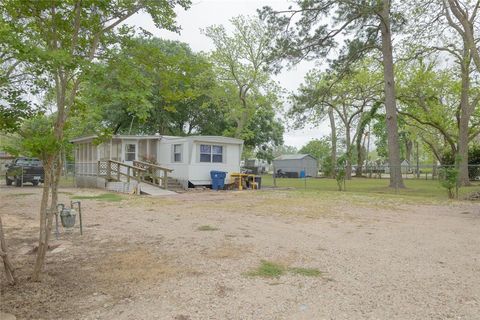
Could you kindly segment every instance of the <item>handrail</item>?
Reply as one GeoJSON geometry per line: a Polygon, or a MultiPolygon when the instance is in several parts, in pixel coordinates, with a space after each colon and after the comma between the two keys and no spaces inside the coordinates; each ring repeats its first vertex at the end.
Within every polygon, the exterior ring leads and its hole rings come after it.
{"type": "Polygon", "coordinates": [[[159,166],[159,165],[154,164],[141,161],[135,160],[132,162],[135,164],[139,164],[143,166],[155,167],[155,168],[169,172],[173,172],[175,170],[167,168],[159,166]]]}
{"type": "Polygon", "coordinates": [[[120,176],[126,176],[129,183],[131,178],[140,183],[141,182],[157,186],[164,189],[168,189],[168,173],[173,171],[173,170],[149,163],[138,161],[133,161],[133,165],[125,164],[125,163],[113,160],[107,160],[105,161],[98,161],[98,166],[97,175],[100,175],[101,170],[105,170],[105,176],[109,179],[113,179],[120,181],[120,176]],[[102,162],[106,164],[105,169],[101,169],[102,162]],[[126,172],[122,172],[121,168],[126,168],[126,172]],[[163,171],[163,174],[160,172],[163,171]]]}
{"type": "Polygon", "coordinates": [[[147,170],[141,167],[136,166],[123,163],[124,162],[120,162],[113,160],[106,160],[112,163],[119,164],[117,165],[123,166],[129,168],[136,169],[134,170],[145,171],[143,172],[147,171],[147,170]]]}

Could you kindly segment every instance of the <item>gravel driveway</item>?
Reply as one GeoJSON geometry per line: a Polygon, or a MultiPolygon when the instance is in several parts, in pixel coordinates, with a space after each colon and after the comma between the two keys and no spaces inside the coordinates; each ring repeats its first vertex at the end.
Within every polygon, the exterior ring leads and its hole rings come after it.
{"type": "MultiPolygon", "coordinates": [[[[24,319],[360,319],[480,319],[480,204],[471,202],[455,202],[412,204],[401,199],[361,196],[351,199],[337,193],[327,193],[284,191],[242,192],[197,192],[158,198],[126,196],[119,203],[84,199],[84,236],[79,235],[78,230],[62,235],[60,241],[52,240],[53,249],[47,256],[46,276],[42,284],[27,281],[35,256],[30,252],[37,236],[39,188],[5,188],[0,189],[0,213],[3,217],[7,240],[21,282],[15,287],[6,286],[2,275],[0,310],[24,319]],[[316,277],[287,272],[279,277],[260,277],[248,275],[260,265],[262,261],[268,261],[287,268],[310,268],[321,271],[316,277]]],[[[97,195],[104,192],[97,190],[62,189],[61,201],[68,201],[72,195],[97,195]]]]}

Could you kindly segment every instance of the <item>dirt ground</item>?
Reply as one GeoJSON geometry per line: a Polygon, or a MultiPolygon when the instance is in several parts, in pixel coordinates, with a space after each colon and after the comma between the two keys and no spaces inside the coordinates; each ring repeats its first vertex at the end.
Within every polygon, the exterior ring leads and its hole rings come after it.
{"type": "MultiPolygon", "coordinates": [[[[14,287],[7,286],[0,266],[1,291],[0,310],[14,315],[19,319],[171,319],[182,320],[205,319],[480,319],[480,202],[411,203],[365,196],[345,196],[338,193],[304,193],[286,190],[250,192],[196,192],[158,198],[127,196],[120,202],[83,200],[84,235],[80,236],[77,228],[50,243],[56,247],[47,256],[46,274],[42,283],[33,283],[28,280],[36,256],[30,252],[38,236],[38,205],[41,189],[30,187],[19,189],[0,186],[0,208],[9,247],[20,283],[14,287]],[[262,259],[288,267],[316,268],[321,271],[320,276],[313,277],[290,273],[270,278],[255,277],[247,274],[260,265],[262,259]]],[[[62,189],[61,202],[67,202],[72,195],[94,195],[104,193],[100,190],[62,189]]]]}

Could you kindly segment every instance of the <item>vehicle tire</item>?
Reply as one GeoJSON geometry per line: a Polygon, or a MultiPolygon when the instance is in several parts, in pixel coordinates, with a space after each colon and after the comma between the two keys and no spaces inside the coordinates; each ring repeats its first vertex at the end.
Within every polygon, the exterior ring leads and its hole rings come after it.
{"type": "Polygon", "coordinates": [[[13,181],[9,179],[7,178],[9,177],[5,176],[6,181],[6,185],[9,186],[11,186],[13,182],[13,181]]]}
{"type": "Polygon", "coordinates": [[[38,186],[39,182],[37,181],[32,181],[32,185],[34,186],[38,186]]]}
{"type": "Polygon", "coordinates": [[[17,177],[15,181],[17,187],[21,187],[22,185],[22,179],[17,177]]]}

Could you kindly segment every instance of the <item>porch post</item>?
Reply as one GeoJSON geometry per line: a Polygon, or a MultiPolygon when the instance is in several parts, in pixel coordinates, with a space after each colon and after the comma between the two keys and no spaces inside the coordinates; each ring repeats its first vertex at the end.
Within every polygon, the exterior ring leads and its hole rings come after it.
{"type": "Polygon", "coordinates": [[[146,158],[150,160],[152,158],[150,154],[150,140],[148,139],[144,140],[146,141],[146,158]]]}
{"type": "Polygon", "coordinates": [[[133,159],[138,161],[139,159],[139,148],[140,146],[139,139],[137,139],[135,145],[135,159],[133,159]]]}

